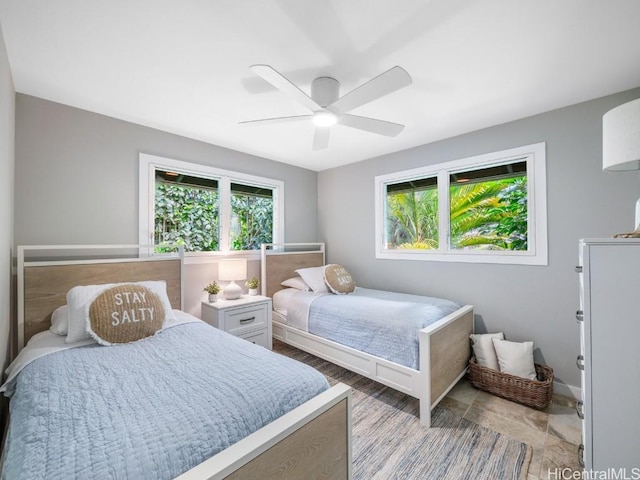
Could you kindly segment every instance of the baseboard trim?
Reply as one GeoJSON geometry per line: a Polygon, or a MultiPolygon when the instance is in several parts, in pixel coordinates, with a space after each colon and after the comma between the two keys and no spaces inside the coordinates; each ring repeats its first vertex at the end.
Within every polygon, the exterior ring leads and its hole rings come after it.
{"type": "Polygon", "coordinates": [[[576,399],[576,400],[581,399],[581,388],[554,381],[554,392],[555,394],[571,398],[576,399]]]}

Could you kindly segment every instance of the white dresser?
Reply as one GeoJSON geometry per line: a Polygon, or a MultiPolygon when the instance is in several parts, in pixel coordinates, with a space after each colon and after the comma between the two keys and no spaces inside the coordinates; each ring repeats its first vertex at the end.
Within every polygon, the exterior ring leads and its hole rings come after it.
{"type": "Polygon", "coordinates": [[[582,369],[582,401],[577,404],[578,415],[583,417],[583,451],[579,453],[583,458],[586,470],[602,471],[611,468],[626,468],[629,475],[640,466],[640,343],[640,239],[584,239],[579,243],[580,261],[577,270],[580,274],[580,309],[577,313],[577,319],[580,326],[581,353],[577,360],[578,368],[582,369]]]}

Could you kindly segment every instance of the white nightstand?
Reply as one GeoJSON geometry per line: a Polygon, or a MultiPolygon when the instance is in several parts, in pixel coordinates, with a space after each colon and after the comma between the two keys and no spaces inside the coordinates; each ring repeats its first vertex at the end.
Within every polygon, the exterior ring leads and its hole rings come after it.
{"type": "Polygon", "coordinates": [[[201,319],[213,326],[234,335],[266,348],[272,349],[272,303],[269,297],[244,295],[240,298],[235,300],[218,300],[213,303],[201,302],[201,319]]]}

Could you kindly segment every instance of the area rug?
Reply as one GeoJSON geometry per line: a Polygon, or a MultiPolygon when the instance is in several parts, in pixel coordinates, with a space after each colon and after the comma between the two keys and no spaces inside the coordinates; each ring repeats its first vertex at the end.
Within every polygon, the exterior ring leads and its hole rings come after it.
{"type": "Polygon", "coordinates": [[[314,367],[323,373],[332,385],[340,381],[353,387],[353,478],[359,480],[416,479],[458,480],[463,479],[486,480],[526,480],[532,451],[530,446],[471,422],[443,407],[436,407],[432,413],[432,426],[428,429],[421,426],[418,417],[419,404],[417,400],[373,381],[282,343],[274,340],[274,350],[314,367]]]}

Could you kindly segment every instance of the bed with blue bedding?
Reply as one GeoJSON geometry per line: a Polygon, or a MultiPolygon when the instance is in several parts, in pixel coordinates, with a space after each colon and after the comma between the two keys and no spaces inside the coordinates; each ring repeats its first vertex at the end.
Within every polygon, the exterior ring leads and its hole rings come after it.
{"type": "Polygon", "coordinates": [[[313,368],[216,329],[183,311],[183,252],[152,255],[148,246],[110,245],[84,246],[17,246],[17,321],[11,332],[17,341],[18,354],[6,370],[7,378],[0,389],[9,399],[10,416],[3,445],[0,472],[1,479],[141,479],[217,480],[225,478],[254,478],[259,471],[261,480],[279,479],[284,468],[291,478],[351,478],[351,388],[339,383],[329,388],[325,378],[313,368]]]}
{"type": "Polygon", "coordinates": [[[417,370],[419,366],[419,331],[459,309],[460,305],[452,301],[438,298],[399,293],[358,287],[352,295],[322,295],[314,300],[309,311],[308,331],[313,334],[417,370]]]}
{"type": "Polygon", "coordinates": [[[371,289],[359,286],[343,265],[325,264],[325,243],[295,244],[264,244],[261,250],[263,294],[273,298],[273,338],[334,363],[420,400],[420,424],[429,427],[431,411],[465,374],[471,353],[469,338],[474,326],[474,313],[472,305],[462,305],[446,299],[371,289]]]}
{"type": "Polygon", "coordinates": [[[346,295],[338,295],[291,289],[285,289],[274,292],[274,306],[286,324],[317,336],[375,356],[415,370],[419,370],[419,331],[460,309],[460,304],[445,299],[356,287],[354,292],[346,295]]]}
{"type": "MultiPolygon", "coordinates": [[[[65,349],[39,357],[29,363],[4,386],[10,396],[11,422],[5,447],[2,478],[14,480],[92,478],[171,479],[199,464],[327,389],[327,381],[320,373],[310,367],[225,333],[197,320],[166,328],[153,336],[133,343],[111,346],[94,344],[65,349]]],[[[52,335],[48,331],[37,335],[52,335]]]]}

